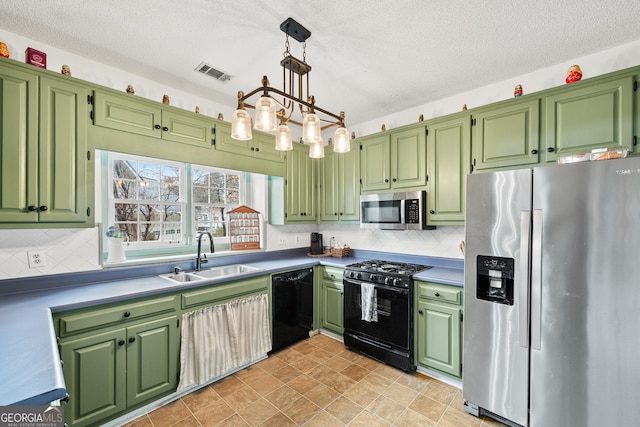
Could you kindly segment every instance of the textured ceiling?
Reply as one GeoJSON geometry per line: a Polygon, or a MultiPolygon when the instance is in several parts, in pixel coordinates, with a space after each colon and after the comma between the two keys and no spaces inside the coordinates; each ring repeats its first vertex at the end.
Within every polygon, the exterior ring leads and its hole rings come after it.
{"type": "MultiPolygon", "coordinates": [[[[0,27],[9,31],[211,99],[223,104],[235,105],[237,90],[249,91],[259,86],[261,77],[267,75],[276,89],[282,86],[282,72],[280,66],[285,38],[278,25],[291,16],[309,29],[312,35],[307,42],[307,62],[314,68],[310,74],[311,88],[318,106],[334,112],[346,111],[348,123],[359,123],[542,68],[628,42],[640,39],[640,2],[636,0],[528,0],[414,0],[377,2],[362,0],[324,0],[320,1],[288,0],[253,1],[249,0],[99,0],[3,0],[0,27]],[[193,71],[203,60],[235,77],[225,84],[193,71]]],[[[292,39],[291,49],[294,56],[302,58],[302,46],[292,39]]]]}

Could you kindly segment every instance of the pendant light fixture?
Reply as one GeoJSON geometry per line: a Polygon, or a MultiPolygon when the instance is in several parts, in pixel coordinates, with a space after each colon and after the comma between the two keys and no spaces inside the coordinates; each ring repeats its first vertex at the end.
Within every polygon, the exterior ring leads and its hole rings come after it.
{"type": "Polygon", "coordinates": [[[344,111],[337,115],[316,106],[314,97],[309,94],[309,73],[312,67],[306,63],[306,40],[312,35],[308,30],[292,18],[288,18],[279,27],[286,35],[284,58],[279,62],[283,69],[283,91],[271,87],[265,75],[262,80],[262,86],[245,95],[242,91],[238,91],[238,106],[232,117],[232,138],[238,140],[251,140],[251,118],[246,109],[255,109],[255,129],[270,132],[276,131],[276,150],[287,151],[292,149],[290,124],[302,126],[302,141],[310,146],[316,154],[323,153],[317,157],[324,157],[324,146],[321,151],[315,144],[323,144],[322,131],[333,126],[338,127],[334,136],[337,152],[347,152],[350,148],[349,133],[344,124],[344,111]],[[291,55],[289,47],[289,36],[303,44],[303,59],[299,60],[291,55]],[[262,93],[255,106],[248,104],[247,100],[260,92],[262,93]],[[280,124],[276,125],[279,117],[280,124]],[[295,118],[294,113],[300,116],[295,118]]]}
{"type": "Polygon", "coordinates": [[[312,144],[310,144],[309,157],[312,158],[323,158],[325,157],[324,150],[324,142],[321,137],[321,139],[317,142],[312,144]]]}

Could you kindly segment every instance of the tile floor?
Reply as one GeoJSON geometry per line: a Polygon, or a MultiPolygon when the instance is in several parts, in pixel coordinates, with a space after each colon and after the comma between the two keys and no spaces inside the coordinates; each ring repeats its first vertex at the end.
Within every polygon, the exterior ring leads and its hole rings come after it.
{"type": "Polygon", "coordinates": [[[420,374],[411,375],[350,351],[340,342],[324,335],[317,335],[285,349],[254,365],[226,378],[191,393],[127,424],[126,427],[205,426],[272,426],[276,427],[297,426],[364,426],[368,427],[385,426],[438,426],[443,427],[502,426],[489,418],[477,418],[465,413],[462,408],[462,395],[459,389],[420,374]]]}

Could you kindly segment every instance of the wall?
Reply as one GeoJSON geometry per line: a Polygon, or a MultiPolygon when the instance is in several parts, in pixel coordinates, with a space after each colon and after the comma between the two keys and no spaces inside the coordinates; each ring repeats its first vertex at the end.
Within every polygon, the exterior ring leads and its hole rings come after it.
{"type": "MultiPolygon", "coordinates": [[[[558,64],[485,87],[359,124],[350,124],[349,128],[359,136],[378,132],[383,122],[389,129],[417,121],[418,115],[423,113],[425,120],[459,111],[464,102],[471,108],[511,97],[516,84],[523,84],[524,94],[563,84],[566,71],[573,63],[580,64],[586,78],[640,64],[640,40],[601,52],[558,64]]],[[[99,232],[95,229],[0,230],[0,279],[99,269],[99,232]],[[28,268],[27,250],[44,249],[46,257],[46,266],[33,269],[28,268]]],[[[326,239],[335,236],[338,243],[347,243],[351,248],[445,257],[462,258],[458,246],[464,235],[464,227],[441,227],[432,231],[408,231],[396,232],[376,230],[362,230],[356,225],[266,225],[266,249],[270,251],[309,246],[309,232],[316,231],[323,233],[326,239]]],[[[221,112],[227,118],[231,117],[235,104],[222,105],[127,72],[0,29],[0,40],[8,44],[12,59],[24,62],[24,50],[29,46],[46,52],[49,70],[59,70],[63,64],[69,64],[74,77],[123,91],[129,83],[135,87],[136,95],[159,101],[164,93],[170,94],[171,105],[191,111],[198,105],[202,114],[216,117],[221,112]]]]}

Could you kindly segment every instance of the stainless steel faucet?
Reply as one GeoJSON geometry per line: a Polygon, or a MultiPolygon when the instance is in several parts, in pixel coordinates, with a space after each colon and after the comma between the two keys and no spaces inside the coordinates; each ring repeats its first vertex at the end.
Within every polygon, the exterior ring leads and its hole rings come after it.
{"type": "Polygon", "coordinates": [[[214,243],[212,235],[208,232],[201,232],[198,236],[197,255],[195,267],[195,271],[201,271],[201,264],[209,262],[205,254],[201,254],[201,241],[203,235],[207,235],[210,241],[210,253],[215,253],[214,243]]]}

